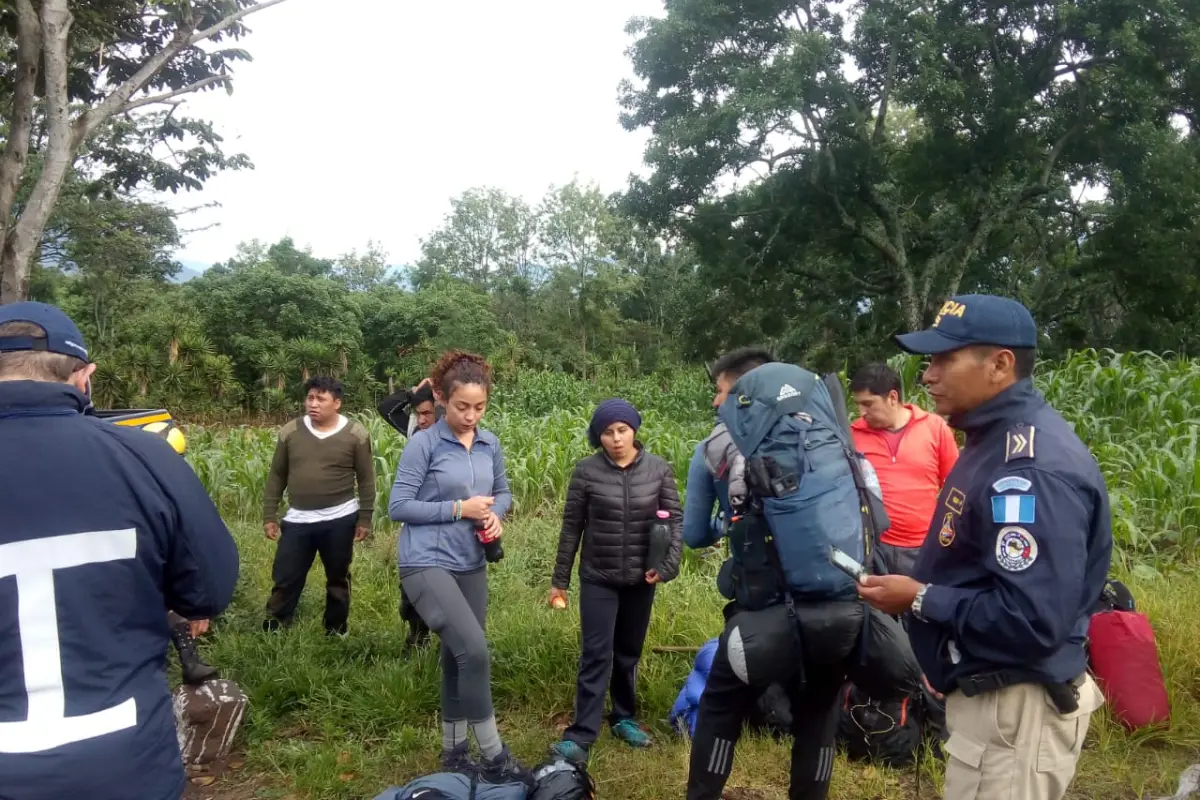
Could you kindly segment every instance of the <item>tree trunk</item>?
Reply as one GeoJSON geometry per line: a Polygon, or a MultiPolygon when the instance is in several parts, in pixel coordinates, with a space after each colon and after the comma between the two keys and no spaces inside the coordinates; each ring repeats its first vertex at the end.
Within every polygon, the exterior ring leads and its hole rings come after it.
{"type": "Polygon", "coordinates": [[[924,302],[917,297],[915,282],[911,269],[905,269],[903,273],[902,311],[909,331],[916,331],[922,328],[924,302]]]}
{"type": "Polygon", "coordinates": [[[40,22],[31,0],[17,0],[17,53],[12,113],[0,168],[0,252],[4,250],[3,243],[7,242],[15,198],[27,165],[27,158],[32,130],[35,89],[41,51],[41,35],[40,22]]]}
{"type": "Polygon", "coordinates": [[[68,40],[72,19],[67,0],[43,0],[41,17],[42,25],[45,96],[45,110],[48,132],[48,141],[41,174],[19,219],[9,232],[0,255],[0,305],[27,299],[31,261],[40,241],[46,223],[53,209],[67,171],[74,161],[73,138],[67,88],[68,66],[68,40]]]}

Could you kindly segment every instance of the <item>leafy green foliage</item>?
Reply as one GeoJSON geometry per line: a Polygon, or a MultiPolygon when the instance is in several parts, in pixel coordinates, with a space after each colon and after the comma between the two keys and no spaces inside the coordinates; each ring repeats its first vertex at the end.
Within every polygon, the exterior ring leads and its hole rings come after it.
{"type": "MultiPolygon", "coordinates": [[[[1125,237],[1118,217],[1143,213],[1131,196],[1116,190],[1123,179],[1140,180],[1142,160],[1185,162],[1183,141],[1195,141],[1197,22],[1189,4],[1166,0],[1131,16],[1124,0],[1099,0],[1083,5],[1047,0],[922,5],[913,3],[684,0],[669,4],[664,18],[632,20],[631,62],[639,81],[622,85],[625,126],[649,129],[649,178],[633,180],[624,206],[641,220],[678,231],[694,249],[714,308],[734,294],[733,324],[715,344],[722,347],[762,332],[808,359],[829,363],[863,354],[890,332],[925,324],[945,296],[963,290],[1002,288],[1009,293],[1037,296],[1052,287],[1096,335],[1115,314],[1140,325],[1147,316],[1111,303],[1112,284],[1097,280],[1070,255],[1084,235],[1125,237]],[[1112,190],[1115,215],[1092,215],[1070,190],[1078,184],[1112,190]]],[[[1146,231],[1157,243],[1130,245],[1138,255],[1163,245],[1169,273],[1189,270],[1188,251],[1171,232],[1146,231]]],[[[1183,236],[1194,236],[1195,216],[1188,190],[1173,186],[1159,196],[1163,217],[1188,219],[1183,236]]],[[[1165,308],[1177,323],[1175,343],[1197,347],[1184,310],[1165,308]]],[[[1169,302],[1157,286],[1152,289],[1156,309],[1169,302]]],[[[1067,323],[1061,302],[1045,310],[1067,323]]]]}

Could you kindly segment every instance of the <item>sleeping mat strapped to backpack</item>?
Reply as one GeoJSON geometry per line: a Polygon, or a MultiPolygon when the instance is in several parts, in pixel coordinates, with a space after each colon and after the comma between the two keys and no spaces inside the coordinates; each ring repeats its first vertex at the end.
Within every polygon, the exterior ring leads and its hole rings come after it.
{"type": "Polygon", "coordinates": [[[759,366],[739,378],[717,413],[745,461],[748,484],[753,484],[775,544],[784,577],[795,600],[855,597],[854,580],[829,563],[830,544],[861,563],[866,563],[872,537],[863,509],[872,505],[865,495],[865,485],[845,422],[846,407],[835,408],[825,383],[814,374],[795,365],[776,362],[759,366]]]}

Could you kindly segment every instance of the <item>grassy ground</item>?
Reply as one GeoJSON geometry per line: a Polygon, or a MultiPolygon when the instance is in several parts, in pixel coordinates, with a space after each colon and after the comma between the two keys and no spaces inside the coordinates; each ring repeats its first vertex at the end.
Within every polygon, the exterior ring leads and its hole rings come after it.
{"type": "MultiPolygon", "coordinates": [[[[207,658],[242,685],[252,704],[239,741],[246,764],[195,796],[223,798],[371,798],[384,788],[436,770],[440,738],[438,723],[438,665],[435,647],[408,658],[403,653],[404,628],[399,620],[394,534],[382,530],[357,550],[349,637],[328,640],[320,628],[324,575],[316,564],[301,605],[297,627],[279,636],[260,632],[263,603],[269,590],[273,547],[254,525],[235,527],[242,554],[242,576],[235,602],[203,643],[207,658]]],[[[545,603],[557,529],[553,520],[531,519],[512,524],[506,534],[506,560],[490,569],[489,637],[493,645],[493,691],[503,735],[518,754],[530,763],[540,761],[572,708],[579,627],[573,586],[571,610],[554,612],[545,603]]],[[[1164,577],[1129,578],[1135,597],[1154,623],[1173,705],[1171,731],[1127,735],[1102,712],[1095,719],[1071,797],[1108,800],[1173,794],[1181,768],[1200,759],[1200,641],[1196,627],[1200,596],[1200,574],[1184,571],[1164,577]]],[[[660,590],[639,677],[644,722],[657,733],[658,745],[651,751],[633,751],[604,735],[592,755],[592,771],[604,800],[642,800],[683,797],[689,745],[669,731],[664,720],[691,666],[691,654],[649,652],[652,645],[698,645],[721,630],[720,601],[713,584],[717,561],[687,552],[683,575],[660,590]]],[[[926,768],[918,795],[916,774],[839,761],[834,774],[833,798],[937,798],[937,767],[926,768]]],[[[730,786],[760,790],[753,795],[772,800],[786,797],[787,744],[752,738],[739,747],[730,786]]]]}

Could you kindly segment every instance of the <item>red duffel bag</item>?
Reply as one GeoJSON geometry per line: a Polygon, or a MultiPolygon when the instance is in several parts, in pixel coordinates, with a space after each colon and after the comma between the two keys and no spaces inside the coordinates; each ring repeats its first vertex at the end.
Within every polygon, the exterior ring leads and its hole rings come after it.
{"type": "Polygon", "coordinates": [[[1117,609],[1093,614],[1089,627],[1089,658],[1094,676],[1115,718],[1129,730],[1169,723],[1170,707],[1152,627],[1147,617],[1140,612],[1117,609]]]}

